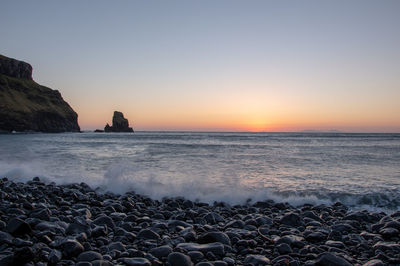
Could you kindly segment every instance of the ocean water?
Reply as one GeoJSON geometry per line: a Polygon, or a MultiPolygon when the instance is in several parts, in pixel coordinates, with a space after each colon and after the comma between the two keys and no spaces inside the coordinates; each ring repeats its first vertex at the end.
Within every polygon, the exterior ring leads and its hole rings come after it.
{"type": "Polygon", "coordinates": [[[0,175],[19,181],[26,181],[37,175],[48,182],[64,183],[84,182],[103,191],[122,193],[130,190],[156,198],[182,196],[189,199],[207,202],[224,201],[234,205],[270,199],[280,202],[288,202],[296,206],[306,203],[319,204],[340,201],[355,209],[362,208],[391,211],[400,209],[400,134],[299,133],[220,133],[198,132],[135,132],[134,134],[114,133],[16,134],[0,135],[0,175]]]}

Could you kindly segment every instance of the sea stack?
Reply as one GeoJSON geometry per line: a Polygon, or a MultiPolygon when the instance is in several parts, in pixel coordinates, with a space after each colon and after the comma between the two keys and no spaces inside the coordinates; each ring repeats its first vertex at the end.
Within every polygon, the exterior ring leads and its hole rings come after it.
{"type": "Polygon", "coordinates": [[[77,120],[78,115],[63,99],[59,91],[48,88],[37,84],[32,78],[32,66],[27,63],[0,55],[0,131],[5,132],[13,132],[11,131],[24,132],[28,131],[53,133],[60,132],[79,132],[80,130],[77,120]]]}
{"type": "Polygon", "coordinates": [[[124,118],[124,116],[122,112],[116,111],[115,110],[112,121],[112,126],[109,126],[109,124],[106,125],[104,129],[104,132],[134,132],[134,131],[129,125],[128,119],[124,118]]]}

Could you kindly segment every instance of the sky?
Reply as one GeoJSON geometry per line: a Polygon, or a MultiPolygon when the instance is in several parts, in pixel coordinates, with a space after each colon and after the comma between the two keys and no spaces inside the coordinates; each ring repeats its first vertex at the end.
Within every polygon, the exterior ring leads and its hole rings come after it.
{"type": "Polygon", "coordinates": [[[89,1],[74,0],[68,1],[14,1],[2,0],[0,22],[0,54],[28,62],[34,67],[33,78],[38,83],[60,91],[65,99],[79,115],[78,121],[83,130],[102,128],[111,121],[114,110],[122,111],[135,130],[265,131],[339,130],[350,132],[400,132],[400,1],[371,1],[367,0],[351,1],[237,1],[233,0],[175,1],[89,1]]]}

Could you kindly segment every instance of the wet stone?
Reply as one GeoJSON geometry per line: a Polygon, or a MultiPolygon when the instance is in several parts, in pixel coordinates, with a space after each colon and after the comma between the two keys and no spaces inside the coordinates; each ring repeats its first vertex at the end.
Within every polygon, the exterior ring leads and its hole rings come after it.
{"type": "Polygon", "coordinates": [[[97,252],[93,251],[85,251],[87,252],[83,252],[77,257],[77,261],[83,261],[90,262],[96,260],[102,260],[103,258],[101,254],[97,252]]]}
{"type": "Polygon", "coordinates": [[[146,239],[159,240],[161,236],[152,230],[148,229],[143,229],[137,234],[137,238],[146,239]]]}
{"type": "Polygon", "coordinates": [[[13,235],[21,235],[30,233],[32,230],[29,224],[19,218],[12,218],[8,223],[6,229],[5,227],[5,231],[13,235]]]}
{"type": "Polygon", "coordinates": [[[257,265],[268,265],[270,264],[270,260],[264,256],[260,255],[247,255],[243,262],[246,264],[257,265]]]}
{"type": "Polygon", "coordinates": [[[148,259],[144,258],[125,258],[121,260],[128,266],[151,266],[151,262],[148,259]]]}
{"type": "Polygon", "coordinates": [[[217,242],[230,246],[231,244],[230,237],[229,239],[228,235],[222,232],[208,232],[206,233],[205,233],[199,237],[198,242],[202,244],[209,243],[217,242]]]}
{"type": "Polygon", "coordinates": [[[30,247],[25,247],[17,249],[14,252],[14,263],[17,265],[22,265],[31,261],[34,260],[35,256],[34,252],[33,251],[30,247]]]}
{"type": "Polygon", "coordinates": [[[67,258],[74,257],[78,256],[78,255],[84,251],[84,249],[83,247],[78,241],[69,239],[62,243],[63,252],[67,258]]]}
{"type": "Polygon", "coordinates": [[[178,248],[182,248],[188,251],[199,251],[206,255],[207,252],[211,252],[216,255],[224,255],[225,253],[224,247],[222,243],[217,242],[215,243],[206,244],[188,243],[181,243],[177,245],[178,248]]]}
{"type": "Polygon", "coordinates": [[[287,244],[285,243],[283,243],[276,246],[276,247],[279,253],[282,254],[287,254],[292,252],[292,251],[291,247],[287,244]]]}
{"type": "Polygon", "coordinates": [[[304,221],[303,220],[298,214],[294,213],[290,213],[285,215],[280,219],[280,222],[281,224],[293,227],[298,227],[304,225],[304,221]]]}
{"type": "Polygon", "coordinates": [[[345,259],[339,256],[332,253],[327,252],[322,254],[321,255],[317,260],[315,264],[319,266],[324,266],[328,265],[337,266],[349,266],[353,265],[351,264],[345,259]]]}
{"type": "Polygon", "coordinates": [[[190,251],[186,254],[191,258],[192,261],[196,263],[197,262],[201,261],[204,257],[203,253],[199,251],[190,251]]]}
{"type": "Polygon", "coordinates": [[[380,260],[376,259],[372,260],[371,260],[363,264],[363,266],[382,266],[386,265],[380,260]]]}
{"type": "Polygon", "coordinates": [[[49,257],[49,262],[53,264],[54,264],[58,263],[61,259],[62,257],[62,253],[58,250],[54,249],[50,252],[49,257]]]}
{"type": "Polygon", "coordinates": [[[93,221],[93,224],[98,225],[108,225],[106,226],[113,229],[115,226],[114,222],[113,221],[110,217],[104,215],[102,216],[101,216],[97,218],[93,221]]]}
{"type": "Polygon", "coordinates": [[[172,252],[172,248],[169,246],[165,245],[165,246],[156,247],[149,250],[149,254],[150,253],[157,258],[160,259],[164,257],[166,257],[172,252]]]}
{"type": "Polygon", "coordinates": [[[389,227],[387,227],[382,229],[379,231],[379,235],[380,233],[384,238],[389,239],[393,237],[395,237],[399,236],[399,231],[397,229],[389,227]]]}
{"type": "Polygon", "coordinates": [[[193,265],[193,264],[190,257],[179,252],[173,252],[168,255],[168,261],[169,265],[174,266],[189,266],[193,265]]]}

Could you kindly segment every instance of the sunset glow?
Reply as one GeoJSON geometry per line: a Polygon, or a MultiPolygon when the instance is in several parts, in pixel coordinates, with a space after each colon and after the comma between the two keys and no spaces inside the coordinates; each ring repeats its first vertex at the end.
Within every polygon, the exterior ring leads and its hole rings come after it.
{"type": "Polygon", "coordinates": [[[335,130],[357,132],[400,132],[400,52],[400,30],[399,2],[389,0],[383,4],[372,1],[359,1],[343,3],[313,1],[306,3],[255,2],[251,4],[233,1],[191,3],[180,1],[165,3],[139,2],[119,3],[81,4],[78,9],[75,2],[53,3],[49,0],[46,5],[40,6],[30,2],[5,5],[3,15],[0,19],[2,41],[0,52],[32,63],[34,70],[33,78],[39,83],[61,91],[63,96],[79,114],[79,123],[84,131],[100,128],[110,122],[114,110],[122,111],[136,130],[264,131],[335,130]],[[19,45],[26,42],[29,37],[29,45],[19,45]],[[43,13],[47,16],[35,16],[43,13]],[[17,11],[21,16],[14,16],[17,11]]]}

